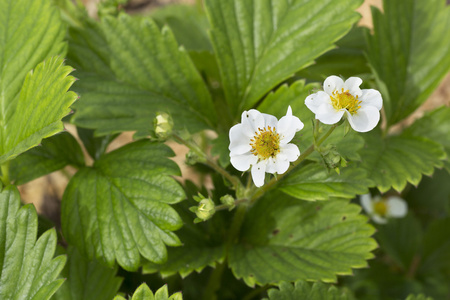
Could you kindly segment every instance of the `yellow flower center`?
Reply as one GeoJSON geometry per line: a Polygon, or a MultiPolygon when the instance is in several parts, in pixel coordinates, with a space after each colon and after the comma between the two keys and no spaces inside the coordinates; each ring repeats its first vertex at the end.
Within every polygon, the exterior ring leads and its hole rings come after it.
{"type": "Polygon", "coordinates": [[[382,200],[381,201],[375,202],[374,205],[374,209],[375,213],[381,216],[386,216],[387,210],[387,206],[386,201],[382,200]]]}
{"type": "Polygon", "coordinates": [[[337,90],[333,91],[332,96],[330,96],[333,107],[337,110],[345,109],[351,113],[352,115],[356,113],[357,111],[361,106],[359,104],[362,102],[358,100],[358,96],[356,96],[356,97],[349,93],[349,90],[344,91],[343,87],[340,93],[337,90]]]}
{"type": "Polygon", "coordinates": [[[252,146],[251,153],[255,155],[260,159],[264,160],[270,157],[275,157],[280,151],[280,138],[279,134],[275,132],[275,128],[268,127],[266,128],[258,128],[259,132],[255,132],[255,137],[251,141],[250,145],[252,146]]]}

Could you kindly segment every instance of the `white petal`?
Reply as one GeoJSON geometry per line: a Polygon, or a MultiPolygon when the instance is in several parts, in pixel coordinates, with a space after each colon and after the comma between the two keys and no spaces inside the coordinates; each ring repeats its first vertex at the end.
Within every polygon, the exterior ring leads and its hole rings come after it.
{"type": "Polygon", "coordinates": [[[264,119],[264,125],[260,128],[262,129],[263,127],[266,128],[269,126],[272,128],[277,128],[278,124],[278,121],[276,117],[272,115],[266,114],[263,113],[262,115],[264,119]]]}
{"type": "Polygon", "coordinates": [[[297,146],[293,144],[287,144],[280,147],[280,152],[277,156],[277,157],[280,156],[286,159],[287,161],[292,162],[296,161],[300,155],[300,152],[297,146]]]}
{"type": "Polygon", "coordinates": [[[258,111],[253,109],[252,109],[248,111],[244,111],[241,117],[241,122],[243,126],[243,131],[247,136],[252,137],[258,129],[259,128],[263,128],[265,123],[263,115],[258,111]]]}
{"type": "Polygon", "coordinates": [[[276,173],[281,174],[285,173],[288,169],[290,165],[290,162],[286,160],[280,159],[279,160],[277,156],[277,159],[275,161],[275,165],[276,173]]]}
{"type": "Polygon", "coordinates": [[[260,187],[264,184],[265,174],[266,169],[266,165],[267,161],[263,161],[265,160],[261,161],[255,165],[252,166],[251,172],[253,181],[255,185],[255,186],[260,187]]]}
{"type": "Polygon", "coordinates": [[[344,82],[340,77],[336,76],[332,75],[334,76],[329,76],[329,77],[325,79],[323,87],[325,92],[329,95],[332,95],[333,91],[337,90],[340,92],[341,90],[344,86],[344,82]]]}
{"type": "Polygon", "coordinates": [[[392,196],[387,199],[387,204],[388,208],[387,210],[387,214],[389,217],[393,217],[400,218],[406,216],[408,210],[406,201],[399,197],[393,196],[392,196]]]}
{"type": "Polygon", "coordinates": [[[267,159],[266,170],[265,172],[270,173],[272,174],[276,172],[275,160],[271,157],[270,157],[267,159]]]}
{"type": "Polygon", "coordinates": [[[381,224],[385,224],[387,223],[387,219],[375,214],[374,214],[372,215],[371,216],[372,220],[376,223],[381,224]]]}
{"type": "Polygon", "coordinates": [[[382,98],[380,92],[374,89],[366,89],[362,90],[362,95],[358,99],[362,101],[361,104],[362,107],[367,106],[373,106],[377,108],[379,110],[381,110],[382,106],[382,98]]]}
{"type": "Polygon", "coordinates": [[[360,201],[363,208],[366,212],[368,214],[372,214],[373,212],[373,207],[372,198],[370,194],[365,194],[360,196],[360,201]]]}
{"type": "Polygon", "coordinates": [[[359,86],[363,83],[362,79],[358,77],[351,77],[347,79],[344,84],[344,90],[349,90],[349,93],[353,95],[354,96],[358,96],[359,98],[362,94],[362,92],[359,86]]]}
{"type": "Polygon", "coordinates": [[[230,161],[233,166],[234,167],[238,170],[243,172],[248,170],[250,167],[250,165],[252,165],[256,164],[257,160],[257,156],[256,156],[251,153],[246,153],[246,154],[230,156],[230,161]]]}
{"type": "Polygon", "coordinates": [[[372,106],[365,106],[367,107],[362,107],[355,113],[357,114],[352,115],[348,112],[345,113],[351,126],[355,131],[360,132],[367,132],[375,128],[378,123],[380,119],[380,112],[376,107],[372,106]]]}
{"type": "Polygon", "coordinates": [[[241,124],[237,124],[231,128],[229,133],[230,145],[229,144],[230,155],[236,155],[243,154],[250,151],[251,149],[250,142],[250,137],[247,136],[243,131],[243,125],[241,124]]]}
{"type": "Polygon", "coordinates": [[[322,91],[309,95],[305,100],[305,104],[312,112],[316,114],[318,109],[322,104],[327,103],[331,104],[331,102],[330,95],[322,91]]]}
{"type": "Polygon", "coordinates": [[[334,124],[340,121],[345,112],[345,110],[337,110],[330,104],[322,104],[318,109],[317,113],[316,114],[316,119],[317,119],[321,122],[329,125],[334,124]]]}
{"type": "Polygon", "coordinates": [[[294,136],[296,132],[300,131],[304,126],[304,124],[302,123],[298,117],[290,115],[287,114],[287,115],[281,118],[276,129],[278,134],[280,134],[281,138],[280,142],[282,143],[280,144],[286,144],[291,141],[294,136]]]}

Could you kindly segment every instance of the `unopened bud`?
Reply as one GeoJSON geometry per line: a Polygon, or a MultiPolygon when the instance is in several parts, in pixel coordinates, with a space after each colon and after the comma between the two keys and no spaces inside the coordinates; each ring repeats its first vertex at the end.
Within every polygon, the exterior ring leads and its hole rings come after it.
{"type": "Polygon", "coordinates": [[[334,169],[339,175],[340,173],[340,167],[344,167],[347,165],[347,161],[341,156],[337,150],[335,145],[327,145],[326,147],[322,147],[318,150],[322,158],[325,165],[328,169],[334,169]]]}
{"type": "Polygon", "coordinates": [[[157,113],[156,117],[154,119],[154,130],[156,135],[159,139],[164,140],[168,138],[172,133],[173,127],[173,121],[170,115],[166,113],[157,113]]]}
{"type": "Polygon", "coordinates": [[[205,221],[209,219],[214,215],[215,211],[215,205],[212,199],[208,198],[204,198],[200,193],[199,196],[195,196],[193,197],[198,203],[199,201],[199,205],[195,207],[190,207],[190,210],[195,213],[197,217],[194,221],[194,223],[205,221]]]}
{"type": "Polygon", "coordinates": [[[227,195],[222,196],[220,199],[221,203],[229,207],[229,211],[230,211],[235,208],[235,202],[234,198],[230,195],[227,194],[227,195]]]}

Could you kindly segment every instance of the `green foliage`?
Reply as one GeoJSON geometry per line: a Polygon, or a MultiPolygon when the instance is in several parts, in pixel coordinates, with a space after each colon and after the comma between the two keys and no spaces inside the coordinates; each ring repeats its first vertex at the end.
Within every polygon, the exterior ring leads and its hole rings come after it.
{"type": "MultiPolygon", "coordinates": [[[[182,300],[182,296],[181,293],[176,293],[172,295],[169,298],[168,290],[166,285],[162,287],[154,294],[153,293],[147,285],[148,284],[144,283],[142,285],[138,287],[131,298],[128,299],[133,300],[182,300]]],[[[121,296],[117,296],[113,299],[116,300],[124,300],[126,299],[121,296]]]]}
{"type": "Polygon", "coordinates": [[[76,75],[81,79],[74,89],[84,96],[76,105],[77,113],[72,120],[78,125],[95,129],[101,135],[129,130],[137,130],[148,134],[156,112],[166,112],[171,114],[177,129],[186,128],[193,132],[213,126],[216,121],[215,111],[208,91],[205,85],[185,50],[178,46],[172,33],[168,27],[163,27],[162,32],[150,18],[138,19],[121,14],[118,18],[106,17],[101,24],[86,23],[84,29],[71,30],[69,57],[81,72],[76,75]],[[100,46],[103,51],[97,51],[100,46]]]}
{"type": "Polygon", "coordinates": [[[336,282],[336,275],[352,274],[351,268],[359,268],[367,266],[366,260],[373,257],[370,251],[376,247],[375,241],[370,238],[374,231],[373,227],[366,224],[367,218],[359,214],[360,210],[359,206],[351,204],[344,200],[335,199],[319,203],[300,201],[276,192],[266,196],[258,201],[250,210],[242,228],[239,243],[232,248],[229,259],[229,264],[237,278],[242,278],[250,286],[257,284],[275,283],[280,281],[311,280],[321,280],[325,282],[336,282]]]}
{"type": "Polygon", "coordinates": [[[381,192],[387,192],[391,187],[400,192],[403,190],[408,182],[414,185],[418,185],[422,177],[422,174],[429,175],[433,174],[434,168],[443,166],[443,160],[447,157],[441,145],[433,141],[423,137],[406,135],[392,136],[382,139],[378,132],[373,132],[364,135],[365,145],[360,154],[362,158],[362,162],[361,167],[368,171],[368,177],[372,179],[381,192]]]}
{"type": "Polygon", "coordinates": [[[77,127],[77,132],[79,137],[83,143],[84,146],[89,154],[94,160],[98,160],[102,154],[104,154],[109,143],[113,141],[118,135],[118,134],[102,136],[97,138],[94,134],[94,130],[87,129],[85,128],[77,127]]]}
{"type": "Polygon", "coordinates": [[[273,289],[268,290],[268,294],[269,298],[262,299],[264,300],[294,300],[303,299],[326,300],[345,300],[354,299],[344,290],[340,290],[334,286],[331,286],[320,282],[316,282],[311,285],[305,281],[296,281],[293,285],[287,282],[281,282],[278,289],[273,288],[273,289]]]}
{"type": "Polygon", "coordinates": [[[407,300],[433,300],[433,298],[425,296],[424,294],[414,295],[413,294],[409,295],[406,299],[407,300]]]}
{"type": "Polygon", "coordinates": [[[241,111],[252,107],[269,91],[297,71],[313,63],[314,59],[333,47],[333,43],[348,32],[359,16],[353,11],[363,2],[359,0],[343,1],[308,1],[304,0],[288,1],[241,1],[237,0],[229,1],[218,1],[210,0],[205,2],[206,10],[211,26],[210,36],[218,61],[227,102],[229,106],[233,116],[237,117],[241,111]]]}
{"type": "Polygon", "coordinates": [[[171,246],[179,246],[180,242],[178,238],[172,231],[179,229],[182,225],[180,217],[170,205],[181,201],[184,197],[184,192],[170,175],[179,175],[179,170],[175,163],[166,158],[174,154],[169,148],[163,145],[142,140],[127,145],[103,156],[95,162],[93,167],[86,167],[79,170],[69,183],[63,196],[62,211],[62,227],[65,238],[91,260],[94,257],[112,267],[115,260],[126,270],[136,270],[140,264],[140,256],[154,262],[163,263],[167,258],[165,244],[171,246]]]}
{"type": "Polygon", "coordinates": [[[56,246],[56,233],[54,229],[48,230],[36,241],[37,229],[37,215],[33,205],[26,205],[19,209],[20,205],[20,198],[18,190],[13,186],[9,186],[4,188],[0,195],[0,299],[49,299],[63,283],[63,279],[56,279],[64,266],[66,259],[63,255],[53,258],[56,246]]]}
{"type": "Polygon", "coordinates": [[[444,0],[419,1],[415,0],[383,0],[383,15],[379,9],[373,7],[372,12],[374,27],[374,35],[367,35],[367,42],[368,60],[377,80],[379,88],[383,95],[384,103],[388,124],[392,125],[405,118],[424,102],[450,69],[450,58],[448,54],[450,50],[450,9],[444,0]]]}
{"type": "Polygon", "coordinates": [[[19,185],[63,168],[69,164],[78,168],[85,165],[83,153],[78,143],[72,135],[67,132],[63,132],[42,141],[42,145],[34,148],[22,154],[12,161],[10,165],[10,175],[15,184],[19,185]]]}
{"type": "Polygon", "coordinates": [[[116,277],[117,269],[117,265],[112,269],[106,267],[95,261],[88,261],[73,247],[69,247],[67,251],[68,261],[66,266],[61,275],[67,279],[63,286],[58,290],[52,300],[110,300],[115,296],[122,282],[122,278],[116,277]]]}
{"type": "Polygon", "coordinates": [[[448,216],[447,218],[434,221],[428,228],[428,229],[424,236],[423,258],[418,272],[427,273],[434,272],[438,270],[444,273],[446,277],[450,276],[450,234],[448,230],[450,223],[450,219],[448,216]]]}
{"type": "Polygon", "coordinates": [[[324,166],[314,163],[309,163],[297,167],[286,179],[281,182],[280,189],[287,194],[298,199],[309,200],[327,200],[334,197],[348,198],[350,199],[359,194],[363,194],[368,193],[368,188],[374,184],[369,178],[366,171],[360,168],[355,164],[345,168],[338,174],[336,172],[327,170],[324,166]]]}

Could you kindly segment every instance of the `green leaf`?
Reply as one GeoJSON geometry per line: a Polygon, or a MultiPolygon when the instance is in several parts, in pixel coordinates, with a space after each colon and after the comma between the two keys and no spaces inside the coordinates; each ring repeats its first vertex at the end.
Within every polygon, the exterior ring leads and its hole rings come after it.
{"type": "Polygon", "coordinates": [[[411,294],[405,299],[408,300],[433,300],[433,298],[425,296],[424,294],[419,294],[417,295],[411,294]]]}
{"type": "Polygon", "coordinates": [[[363,194],[368,193],[368,188],[373,185],[373,181],[369,179],[365,170],[358,167],[354,164],[346,168],[342,168],[340,174],[333,171],[328,171],[324,166],[314,163],[308,163],[299,166],[290,174],[285,179],[280,182],[280,189],[285,193],[296,198],[306,200],[327,200],[333,197],[352,198],[359,194],[363,194]]]}
{"type": "MultiPolygon", "coordinates": [[[[405,130],[405,134],[408,134],[416,136],[422,136],[427,138],[442,145],[447,153],[447,157],[450,158],[450,139],[448,138],[448,134],[450,131],[450,108],[444,106],[437,109],[427,113],[421,118],[417,120],[409,127],[405,130]]],[[[450,173],[450,162],[448,158],[444,163],[447,169],[450,173]]]]}
{"type": "Polygon", "coordinates": [[[347,78],[354,76],[362,77],[363,74],[371,73],[367,63],[367,59],[364,52],[368,50],[364,39],[364,32],[368,28],[354,26],[343,38],[336,42],[337,48],[326,53],[319,57],[314,64],[304,69],[297,73],[298,76],[312,80],[322,82],[330,75],[335,74],[347,78]]]}
{"type": "Polygon", "coordinates": [[[227,101],[235,117],[243,110],[250,108],[254,105],[268,92],[277,85],[301,69],[312,64],[314,59],[333,48],[333,43],[348,32],[359,16],[353,11],[363,2],[359,0],[315,1],[302,0],[286,1],[273,0],[259,1],[242,1],[238,0],[228,1],[209,0],[205,2],[207,14],[211,25],[211,38],[218,61],[227,101]]]}
{"type": "Polygon", "coordinates": [[[283,282],[279,285],[279,289],[273,288],[268,290],[268,297],[262,300],[293,300],[304,299],[327,300],[345,300],[354,299],[344,290],[340,290],[334,286],[328,285],[321,282],[315,282],[311,285],[305,281],[296,281],[293,285],[287,282],[283,282]]]}
{"type": "MultiPolygon", "coordinates": [[[[37,66],[34,72],[28,73],[19,95],[18,99],[10,104],[14,106],[13,111],[6,111],[6,115],[2,113],[2,120],[4,125],[0,127],[1,132],[0,155],[0,164],[13,158],[29,149],[38,145],[42,139],[53,135],[63,130],[63,124],[60,120],[70,112],[69,106],[74,102],[77,97],[75,93],[67,91],[74,81],[73,77],[67,75],[73,71],[71,67],[63,65],[63,59],[55,57],[47,60],[37,66]]],[[[1,97],[0,104],[3,108],[12,100],[1,97]]]]}
{"type": "MultiPolygon", "coordinates": [[[[146,283],[142,283],[136,290],[133,295],[130,299],[133,300],[182,300],[182,296],[181,292],[176,293],[170,296],[169,298],[168,293],[167,285],[166,285],[162,287],[154,294],[153,293],[147,285],[146,283]]],[[[113,300],[124,300],[126,299],[120,296],[116,296],[113,300]]]]}
{"type": "Polygon", "coordinates": [[[383,104],[389,125],[394,124],[408,116],[426,100],[449,70],[450,66],[450,58],[448,54],[450,50],[450,8],[446,4],[445,0],[420,1],[416,0],[383,0],[383,15],[379,9],[372,7],[372,14],[374,26],[373,35],[367,35],[368,47],[368,59],[371,67],[375,74],[380,90],[383,95],[383,104]]]}
{"type": "Polygon", "coordinates": [[[58,290],[52,300],[109,300],[113,298],[119,289],[122,282],[122,278],[116,277],[117,269],[117,265],[112,269],[106,267],[95,261],[88,261],[80,255],[78,251],[73,247],[69,247],[67,252],[68,256],[68,263],[62,273],[63,277],[67,278],[65,284],[58,290]]]}
{"type": "Polygon", "coordinates": [[[380,244],[380,247],[405,271],[409,270],[415,256],[418,255],[422,242],[422,235],[423,235],[421,226],[418,220],[413,215],[409,214],[406,217],[397,219],[391,218],[388,223],[377,227],[378,233],[374,236],[380,244]]]}
{"type": "Polygon", "coordinates": [[[450,276],[450,234],[448,229],[450,225],[450,218],[448,217],[444,219],[437,220],[429,226],[424,236],[422,263],[419,268],[419,272],[424,273],[429,273],[435,270],[442,270],[446,274],[447,278],[450,276]]]}
{"type": "MultiPolygon", "coordinates": [[[[217,214],[211,219],[205,222],[194,224],[195,215],[188,208],[197,203],[191,197],[198,194],[198,189],[191,181],[186,181],[185,186],[186,193],[188,194],[188,200],[180,203],[174,207],[182,218],[184,225],[177,233],[183,243],[183,247],[177,247],[168,249],[168,259],[166,263],[162,264],[157,264],[149,262],[145,262],[143,266],[143,273],[153,273],[158,272],[162,277],[166,277],[179,273],[183,279],[194,271],[201,272],[206,266],[216,267],[217,262],[223,263],[225,256],[225,248],[224,241],[228,223],[224,218],[224,214],[217,214]]],[[[218,190],[218,195],[222,195],[218,190]]]]}
{"type": "Polygon", "coordinates": [[[102,154],[104,154],[108,145],[119,135],[117,134],[112,135],[108,135],[101,137],[96,137],[94,134],[94,130],[78,127],[77,128],[77,132],[85,147],[90,156],[95,160],[98,160],[102,154]]]}
{"type": "Polygon", "coordinates": [[[134,130],[148,132],[154,126],[152,121],[158,111],[171,113],[177,130],[185,128],[193,132],[214,126],[216,119],[214,107],[209,92],[185,50],[178,46],[171,31],[166,26],[161,31],[153,21],[147,18],[135,19],[122,14],[117,19],[108,17],[99,25],[88,22],[84,29],[70,31],[69,57],[75,61],[81,72],[76,75],[81,79],[74,89],[83,96],[76,104],[77,111],[72,121],[78,125],[95,129],[98,135],[134,130]],[[102,47],[101,51],[96,49],[102,47]]]}
{"type": "Polygon", "coordinates": [[[124,269],[134,271],[140,266],[141,255],[152,262],[162,263],[166,261],[167,256],[165,245],[174,246],[180,246],[179,238],[172,232],[183,226],[180,217],[170,205],[178,202],[185,198],[184,192],[176,181],[169,176],[181,174],[178,167],[174,162],[168,159],[173,153],[167,146],[150,142],[146,139],[130,144],[104,155],[94,163],[93,167],[86,167],[80,170],[71,180],[64,194],[62,204],[62,227],[64,235],[70,244],[75,245],[82,254],[90,259],[95,258],[111,267],[116,259],[124,269]]]}
{"type": "Polygon", "coordinates": [[[376,242],[369,237],[374,233],[374,228],[367,223],[367,218],[359,214],[360,206],[348,203],[348,201],[335,199],[321,203],[301,201],[279,193],[272,193],[259,200],[249,211],[242,227],[239,243],[232,248],[229,258],[229,264],[237,278],[242,278],[249,286],[260,285],[282,281],[311,280],[320,280],[326,282],[336,282],[336,275],[347,275],[352,273],[352,268],[360,268],[368,266],[366,260],[374,257],[370,251],[376,247],[376,242]]]}
{"type": "Polygon", "coordinates": [[[74,137],[69,132],[63,132],[42,141],[42,145],[38,147],[33,148],[22,154],[13,160],[10,165],[10,173],[11,179],[15,181],[15,184],[19,185],[63,168],[68,165],[71,165],[79,168],[85,165],[83,153],[80,146],[74,137]]]}
{"type": "Polygon", "coordinates": [[[422,177],[422,174],[429,175],[433,174],[434,168],[443,166],[443,160],[447,156],[440,145],[424,137],[403,135],[397,136],[393,136],[382,139],[376,131],[363,135],[365,139],[365,145],[363,149],[360,153],[362,160],[361,167],[365,169],[369,172],[368,177],[374,181],[379,190],[383,193],[387,191],[392,187],[399,192],[403,190],[408,182],[414,185],[418,185],[422,177]]]}
{"type": "Polygon", "coordinates": [[[16,187],[12,186],[7,186],[0,194],[0,299],[49,299],[63,283],[63,279],[56,279],[63,268],[66,260],[65,256],[60,256],[53,258],[55,251],[57,239],[55,229],[47,230],[36,242],[37,228],[37,214],[32,204],[26,205],[19,209],[20,205],[20,196],[16,187]]]}

